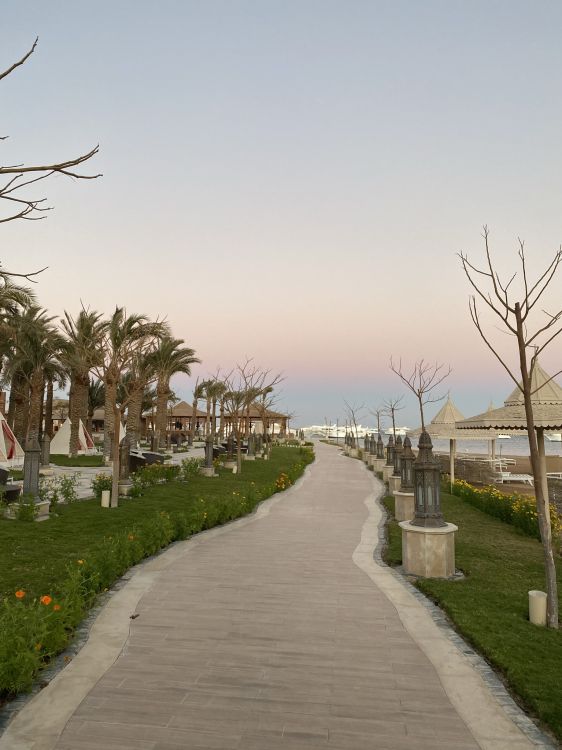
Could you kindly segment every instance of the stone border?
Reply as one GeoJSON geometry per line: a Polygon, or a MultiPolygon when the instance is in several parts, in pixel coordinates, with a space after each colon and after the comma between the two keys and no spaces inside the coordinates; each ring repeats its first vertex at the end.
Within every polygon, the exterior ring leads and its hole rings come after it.
{"type": "Polygon", "coordinates": [[[416,632],[411,632],[405,621],[404,613],[400,608],[400,603],[389,597],[392,603],[396,606],[399,616],[414,639],[426,654],[435,667],[444,687],[460,716],[464,719],[476,740],[482,748],[490,749],[504,747],[513,749],[525,747],[534,747],[556,750],[560,747],[554,739],[545,734],[514,700],[497,674],[484,658],[457,632],[445,612],[418,590],[400,571],[387,565],[382,558],[382,552],[387,543],[386,530],[386,522],[389,516],[382,502],[384,486],[380,480],[371,475],[375,491],[365,502],[369,510],[369,517],[366,523],[376,522],[377,530],[377,542],[372,553],[372,559],[387,575],[391,575],[425,611],[438,631],[438,635],[446,639],[459,655],[478,676],[504,716],[510,722],[522,733],[527,740],[524,745],[517,738],[505,739],[505,746],[501,741],[488,735],[487,728],[478,726],[485,719],[476,720],[471,711],[467,719],[461,688],[456,696],[452,695],[437,664],[421,642],[416,637],[416,632]],[[379,513],[373,512],[371,500],[379,513]]]}
{"type": "Polygon", "coordinates": [[[76,630],[77,636],[69,647],[44,671],[31,693],[16,698],[1,710],[0,714],[7,713],[7,720],[0,725],[0,750],[53,750],[68,721],[82,701],[120,655],[129,637],[131,617],[143,595],[154,585],[161,574],[178,559],[188,554],[196,546],[210,539],[228,532],[232,526],[249,524],[270,513],[271,508],[308,480],[313,463],[307,465],[303,474],[291,487],[260,502],[251,514],[198,533],[188,539],[175,542],[150,558],[129,569],[112,587],[76,630]],[[48,676],[52,679],[45,687],[41,688],[48,676]],[[64,657],[75,656],[66,664],[64,657]]]}

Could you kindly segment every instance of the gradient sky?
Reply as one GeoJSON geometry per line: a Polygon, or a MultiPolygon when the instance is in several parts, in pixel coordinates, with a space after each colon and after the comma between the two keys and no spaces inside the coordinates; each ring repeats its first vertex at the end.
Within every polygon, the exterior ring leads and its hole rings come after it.
{"type": "MultiPolygon", "coordinates": [[[[99,142],[100,154],[89,168],[105,175],[93,183],[56,178],[35,191],[56,207],[47,220],[2,225],[3,267],[20,270],[49,265],[36,288],[41,301],[53,314],[76,313],[81,303],[108,313],[117,303],[152,316],[164,316],[204,361],[193,372],[202,376],[252,355],[262,366],[286,373],[280,406],[296,413],[300,425],[344,418],[343,398],[372,408],[404,389],[387,367],[391,353],[410,363],[422,356],[452,365],[447,387],[465,416],[485,410],[491,397],[499,404],[513,386],[478,337],[467,314],[469,288],[455,253],[464,250],[475,260],[482,259],[481,225],[487,222],[500,268],[513,269],[518,235],[526,239],[530,269],[541,269],[562,241],[562,151],[559,144],[562,115],[562,6],[556,2],[296,0],[159,0],[100,0],[96,2],[3,0],[0,34],[0,69],[25,53],[37,34],[40,45],[28,63],[1,83],[2,105],[2,163],[46,161],[77,155],[99,142]]],[[[407,395],[400,422],[418,424],[413,399],[407,395]]],[[[542,361],[548,371],[560,368],[560,343],[542,361]]],[[[179,395],[190,398],[192,381],[180,377],[172,384],[179,395]]],[[[562,298],[562,272],[550,298],[562,298]]]]}

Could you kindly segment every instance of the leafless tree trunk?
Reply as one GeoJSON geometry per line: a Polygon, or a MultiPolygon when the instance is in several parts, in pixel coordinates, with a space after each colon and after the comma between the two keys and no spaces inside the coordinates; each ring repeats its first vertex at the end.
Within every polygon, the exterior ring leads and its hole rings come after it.
{"type": "Polygon", "coordinates": [[[470,314],[474,324],[484,342],[522,392],[526,418],[526,426],[529,443],[539,525],[544,558],[547,593],[547,625],[551,628],[559,628],[557,582],[553,548],[544,446],[543,427],[535,427],[532,397],[532,376],[538,357],[561,332],[562,308],[553,314],[541,310],[546,316],[546,321],[536,322],[532,330],[530,317],[552,280],[562,260],[562,248],[556,252],[552,261],[535,282],[531,284],[528,280],[524,243],[519,239],[518,257],[521,265],[521,300],[513,301],[514,293],[510,288],[516,276],[517,272],[504,284],[495,268],[491,257],[488,228],[484,227],[483,235],[485,244],[486,264],[482,269],[474,266],[462,252],[459,256],[465,273],[476,294],[471,296],[469,303],[470,314]],[[502,321],[502,325],[517,342],[517,353],[521,383],[514,369],[507,364],[507,354],[502,354],[484,331],[477,304],[477,297],[502,321]]]}

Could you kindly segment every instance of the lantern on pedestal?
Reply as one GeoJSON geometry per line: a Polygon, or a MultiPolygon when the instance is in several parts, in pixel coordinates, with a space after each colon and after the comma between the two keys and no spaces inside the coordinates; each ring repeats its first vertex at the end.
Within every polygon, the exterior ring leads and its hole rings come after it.
{"type": "Polygon", "coordinates": [[[394,462],[394,439],[392,434],[390,434],[388,442],[386,448],[386,466],[393,466],[394,462]]]}
{"type": "Polygon", "coordinates": [[[401,456],[403,448],[402,447],[402,439],[400,435],[396,439],[396,444],[395,444],[393,460],[394,467],[393,476],[400,477],[401,473],[400,466],[401,456]]]}
{"type": "Polygon", "coordinates": [[[404,492],[412,492],[414,488],[414,482],[413,467],[415,460],[415,456],[411,448],[411,440],[406,436],[404,440],[401,458],[401,490],[404,492]]]}
{"type": "Polygon", "coordinates": [[[378,437],[376,443],[376,455],[377,459],[384,459],[384,444],[381,436],[379,432],[378,437]]]}
{"type": "Polygon", "coordinates": [[[440,462],[433,455],[431,438],[425,430],[420,435],[418,446],[418,456],[414,463],[414,473],[415,513],[411,525],[434,528],[447,526],[441,511],[440,498],[440,462]]]}

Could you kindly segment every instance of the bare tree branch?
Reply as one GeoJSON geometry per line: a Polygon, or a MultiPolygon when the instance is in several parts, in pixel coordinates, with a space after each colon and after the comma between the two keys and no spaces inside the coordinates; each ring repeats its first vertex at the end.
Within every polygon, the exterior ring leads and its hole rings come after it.
{"type": "Polygon", "coordinates": [[[19,60],[13,64],[7,69],[0,73],[0,80],[6,77],[11,73],[18,67],[24,64],[34,51],[37,45],[38,41],[38,37],[37,36],[30,50],[19,60]]]}

